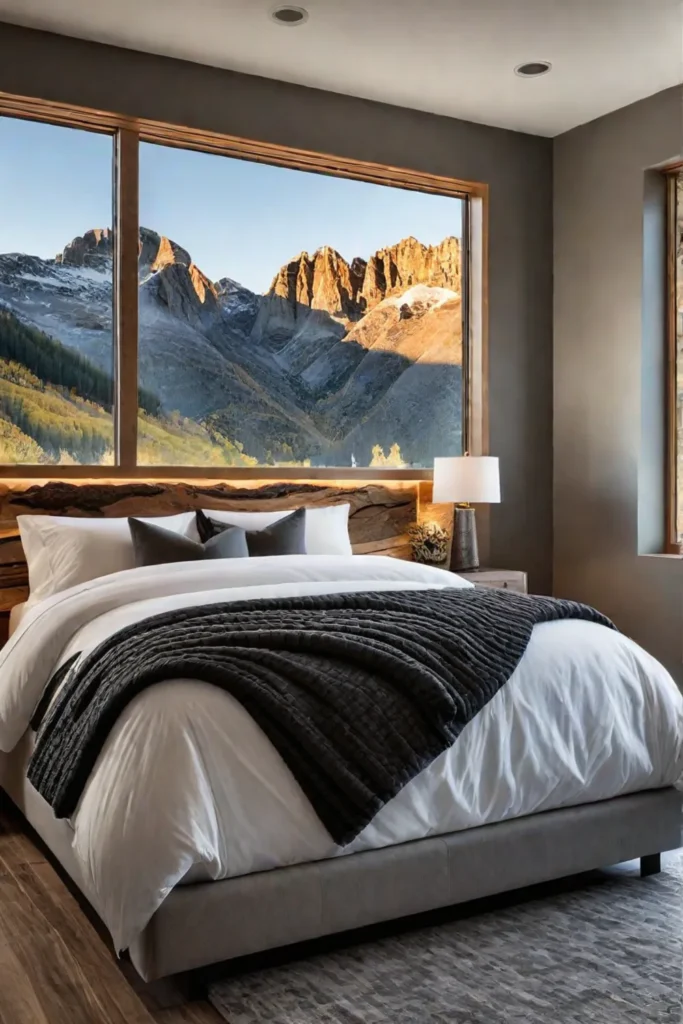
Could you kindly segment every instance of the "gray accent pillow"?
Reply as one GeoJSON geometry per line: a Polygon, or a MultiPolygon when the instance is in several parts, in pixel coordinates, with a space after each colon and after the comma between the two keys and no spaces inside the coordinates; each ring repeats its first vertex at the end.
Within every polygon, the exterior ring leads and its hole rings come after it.
{"type": "Polygon", "coordinates": [[[231,526],[212,537],[204,544],[169,530],[132,518],[127,518],[132,540],[136,567],[212,558],[213,559],[243,557],[249,557],[249,552],[245,532],[241,527],[231,526]]]}
{"type": "MultiPolygon", "coordinates": [[[[296,554],[306,555],[305,533],[306,527],[306,508],[300,508],[263,529],[255,531],[246,531],[246,542],[250,557],[296,554]]],[[[200,538],[205,542],[225,531],[235,529],[236,527],[212,519],[199,509],[196,514],[197,527],[200,538]]]]}

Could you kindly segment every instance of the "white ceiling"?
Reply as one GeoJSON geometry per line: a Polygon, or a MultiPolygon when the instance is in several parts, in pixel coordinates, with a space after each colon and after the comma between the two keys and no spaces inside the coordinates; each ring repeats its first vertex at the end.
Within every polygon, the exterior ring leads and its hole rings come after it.
{"type": "Polygon", "coordinates": [[[202,63],[537,134],[551,136],[683,81],[683,0],[291,0],[310,11],[309,21],[297,29],[277,26],[268,17],[278,0],[0,0],[0,20],[202,63]],[[553,62],[551,74],[535,80],[520,80],[512,71],[520,62],[543,59],[553,62]]]}

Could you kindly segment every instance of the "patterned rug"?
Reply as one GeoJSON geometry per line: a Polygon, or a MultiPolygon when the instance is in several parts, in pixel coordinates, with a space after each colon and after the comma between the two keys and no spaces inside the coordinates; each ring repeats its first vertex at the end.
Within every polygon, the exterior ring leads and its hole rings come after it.
{"type": "Polygon", "coordinates": [[[333,952],[219,981],[210,987],[210,1001],[228,1024],[632,1024],[681,1022],[681,976],[683,961],[683,854],[666,857],[661,874],[642,880],[632,871],[601,876],[601,880],[481,914],[337,950],[333,952]]]}

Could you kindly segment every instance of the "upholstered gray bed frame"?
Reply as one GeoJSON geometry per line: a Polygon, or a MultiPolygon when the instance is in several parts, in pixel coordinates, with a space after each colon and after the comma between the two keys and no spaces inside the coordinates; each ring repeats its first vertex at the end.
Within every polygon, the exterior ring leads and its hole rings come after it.
{"type": "MultiPolygon", "coordinates": [[[[655,854],[681,846],[681,794],[670,787],[544,813],[377,850],[219,881],[178,886],[167,898],[130,950],[130,958],[146,982],[240,956],[458,903],[641,857],[646,871],[656,867],[655,854]]],[[[55,819],[50,808],[25,779],[26,751],[19,748],[10,756],[0,755],[0,784],[95,909],[98,904],[82,876],[71,849],[72,830],[67,822],[55,819]]]]}

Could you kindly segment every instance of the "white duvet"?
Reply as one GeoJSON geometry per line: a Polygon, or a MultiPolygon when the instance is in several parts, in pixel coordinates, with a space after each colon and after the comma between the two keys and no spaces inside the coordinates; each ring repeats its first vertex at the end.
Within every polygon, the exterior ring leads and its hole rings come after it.
{"type": "MultiPolygon", "coordinates": [[[[184,880],[216,879],[393,844],[546,810],[677,783],[683,769],[683,699],[665,668],[626,637],[590,622],[568,620],[536,626],[526,653],[510,680],[446,751],[384,807],[353,844],[341,850],[334,845],[282,759],[240,704],[210,684],[175,679],[148,689],[129,705],[110,735],[73,818],[73,850],[117,949],[127,948],[174,886],[184,880]]],[[[71,588],[31,608],[0,655],[0,749],[9,752],[23,736],[45,685],[57,665],[76,651],[87,651],[119,628],[173,607],[252,598],[373,589],[382,590],[470,585],[440,570],[377,556],[284,557],[185,563],[124,571],[71,588]]]]}

